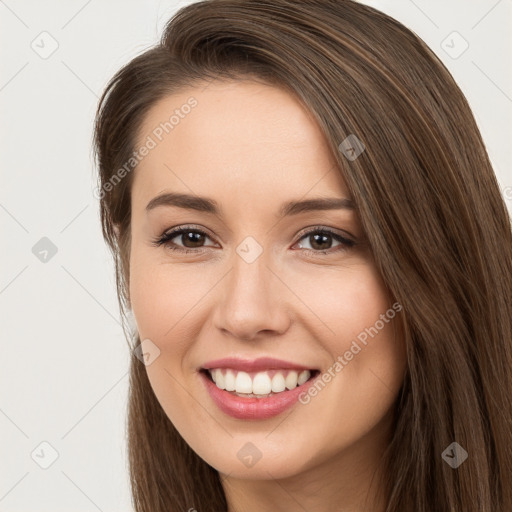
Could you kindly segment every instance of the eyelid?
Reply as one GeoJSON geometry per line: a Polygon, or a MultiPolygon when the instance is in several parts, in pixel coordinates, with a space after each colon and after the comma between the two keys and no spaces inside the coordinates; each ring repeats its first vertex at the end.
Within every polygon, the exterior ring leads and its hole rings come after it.
{"type": "Polygon", "coordinates": [[[340,234],[332,228],[321,226],[310,226],[300,233],[297,240],[292,247],[296,246],[302,240],[310,236],[315,233],[327,234],[336,241],[339,242],[339,245],[325,250],[318,250],[305,248],[301,248],[300,252],[301,252],[316,256],[323,255],[338,254],[343,253],[357,245],[357,241],[352,237],[350,238],[344,235],[340,234]]]}
{"type": "MultiPolygon", "coordinates": [[[[304,238],[314,233],[319,233],[328,234],[341,244],[342,249],[334,250],[331,248],[324,250],[318,250],[303,248],[300,251],[316,254],[327,254],[341,252],[357,244],[355,239],[350,235],[346,235],[338,233],[339,230],[325,226],[319,225],[312,225],[304,228],[295,236],[296,240],[292,246],[293,247],[299,243],[304,238]]],[[[175,246],[170,246],[172,239],[188,231],[194,231],[205,235],[209,238],[215,241],[215,237],[212,236],[207,229],[196,225],[188,224],[190,225],[180,225],[166,230],[163,234],[152,241],[152,244],[156,246],[167,246],[169,249],[184,253],[194,253],[198,254],[203,253],[205,249],[212,246],[206,246],[195,248],[188,248],[172,243],[175,246]]]]}
{"type": "MultiPolygon", "coordinates": [[[[312,232],[320,231],[335,234],[351,242],[356,242],[351,235],[341,230],[321,225],[312,225],[304,228],[295,235],[298,241],[312,232]]],[[[195,231],[201,232],[213,239],[216,238],[207,229],[201,226],[192,224],[186,224],[184,225],[179,225],[165,230],[161,236],[177,232],[188,229],[195,231]]]]}
{"type": "Polygon", "coordinates": [[[299,241],[301,239],[305,236],[314,232],[323,232],[341,237],[348,242],[352,242],[355,243],[355,237],[346,232],[342,230],[321,225],[313,225],[302,229],[297,235],[299,241]]]}
{"type": "MultiPolygon", "coordinates": [[[[203,234],[214,241],[215,241],[215,237],[205,228],[198,225],[188,224],[183,225],[179,225],[169,229],[165,230],[162,234],[151,242],[155,245],[164,245],[172,239],[186,232],[193,231],[203,234]]],[[[183,249],[186,250],[199,251],[205,247],[193,249],[184,247],[183,249]]]]}

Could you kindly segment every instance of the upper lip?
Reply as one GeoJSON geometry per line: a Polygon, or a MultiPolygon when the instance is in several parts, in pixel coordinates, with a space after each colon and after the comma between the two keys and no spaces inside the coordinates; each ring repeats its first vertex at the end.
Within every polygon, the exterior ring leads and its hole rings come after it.
{"type": "Polygon", "coordinates": [[[263,371],[273,369],[285,369],[310,370],[313,368],[296,363],[269,357],[263,357],[252,360],[229,357],[210,361],[206,363],[202,366],[202,369],[228,368],[240,371],[253,372],[263,371]]]}

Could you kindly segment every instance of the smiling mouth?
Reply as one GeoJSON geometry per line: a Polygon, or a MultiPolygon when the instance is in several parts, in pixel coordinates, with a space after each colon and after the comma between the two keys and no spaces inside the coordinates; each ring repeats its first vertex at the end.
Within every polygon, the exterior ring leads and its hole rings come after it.
{"type": "Polygon", "coordinates": [[[228,368],[218,368],[206,369],[202,368],[200,371],[212,382],[220,389],[229,392],[234,395],[247,398],[265,398],[292,390],[315,378],[321,372],[315,369],[309,370],[274,369],[256,372],[246,372],[228,368]]]}

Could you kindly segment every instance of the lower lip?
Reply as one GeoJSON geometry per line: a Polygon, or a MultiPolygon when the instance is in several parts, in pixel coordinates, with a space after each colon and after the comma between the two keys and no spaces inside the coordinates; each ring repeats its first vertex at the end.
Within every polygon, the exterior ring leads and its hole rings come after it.
{"type": "Polygon", "coordinates": [[[293,389],[278,393],[266,398],[240,397],[217,387],[215,383],[209,379],[207,375],[201,370],[199,373],[211,397],[220,410],[226,414],[238,419],[250,420],[251,419],[257,420],[270,418],[276,416],[291,407],[297,402],[300,395],[310,387],[314,379],[310,379],[303,384],[293,389]]]}

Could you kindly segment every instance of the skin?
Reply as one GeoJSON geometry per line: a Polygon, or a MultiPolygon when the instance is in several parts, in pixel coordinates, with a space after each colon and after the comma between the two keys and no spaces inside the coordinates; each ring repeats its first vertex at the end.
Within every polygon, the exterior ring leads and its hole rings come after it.
{"type": "MultiPolygon", "coordinates": [[[[156,103],[146,116],[139,132],[140,143],[192,95],[199,104],[137,165],[133,180],[129,298],[141,340],[149,339],[160,349],[160,355],[146,368],[153,390],[170,420],[195,452],[220,472],[230,511],[383,511],[386,505],[377,463],[390,437],[392,411],[406,368],[404,344],[397,320],[391,321],[306,405],[299,403],[278,416],[265,420],[239,420],[223,414],[210,398],[196,370],[211,359],[234,356],[252,359],[268,355],[325,371],[347,351],[357,335],[374,324],[393,304],[377,271],[355,210],[343,209],[308,212],[280,218],[278,212],[283,202],[318,197],[351,197],[317,124],[299,102],[285,90],[248,80],[237,80],[187,88],[156,103]],[[191,224],[209,233],[198,253],[183,254],[151,243],[171,228],[191,224]],[[170,206],[160,206],[148,212],[145,206],[158,194],[172,191],[211,197],[221,206],[221,216],[170,206]],[[343,249],[335,238],[328,238],[322,255],[311,237],[300,234],[318,224],[361,244],[343,249]],[[236,247],[249,235],[264,249],[261,255],[250,265],[236,253],[236,247]],[[250,441],[263,455],[256,464],[248,468],[237,458],[237,452],[250,441]]],[[[172,242],[184,249],[188,240],[178,234],[172,242]]]]}

